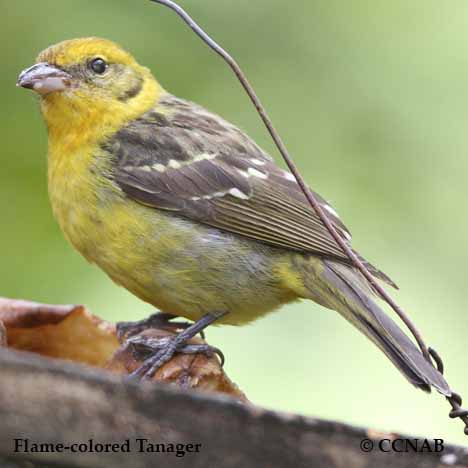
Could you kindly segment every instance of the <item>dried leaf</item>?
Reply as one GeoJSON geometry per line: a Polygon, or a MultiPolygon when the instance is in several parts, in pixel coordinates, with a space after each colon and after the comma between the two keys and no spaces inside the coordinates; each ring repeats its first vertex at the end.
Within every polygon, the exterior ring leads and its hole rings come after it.
{"type": "MultiPolygon", "coordinates": [[[[13,349],[36,353],[46,357],[64,359],[105,369],[122,374],[129,374],[141,365],[145,357],[126,345],[126,339],[120,344],[117,338],[115,325],[105,321],[87,311],[83,306],[41,304],[33,302],[0,298],[0,346],[7,346],[13,349]]],[[[224,372],[217,357],[200,354],[177,354],[154,375],[154,380],[163,381],[182,387],[228,394],[241,401],[247,401],[245,396],[224,372]]],[[[162,338],[174,335],[175,331],[164,329],[149,328],[138,334],[143,337],[162,338]]],[[[193,344],[205,343],[200,338],[194,338],[188,343],[193,344]]]]}
{"type": "Polygon", "coordinates": [[[8,346],[18,350],[33,352],[45,356],[69,360],[103,368],[119,345],[115,332],[114,326],[92,315],[81,306],[43,306],[22,301],[18,305],[7,304],[3,301],[4,309],[0,302],[0,318],[6,326],[7,332],[8,346]],[[33,305],[28,309],[28,304],[33,305]]]}

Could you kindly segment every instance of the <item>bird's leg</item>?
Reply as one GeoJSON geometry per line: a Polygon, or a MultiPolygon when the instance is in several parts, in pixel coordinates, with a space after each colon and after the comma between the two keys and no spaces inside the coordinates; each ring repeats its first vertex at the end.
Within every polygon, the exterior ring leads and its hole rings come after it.
{"type": "Polygon", "coordinates": [[[151,353],[151,356],[146,359],[140,367],[130,374],[130,377],[151,378],[159,368],[171,359],[176,352],[190,354],[199,353],[203,353],[209,356],[216,354],[221,358],[221,364],[224,364],[224,356],[220,350],[207,344],[186,344],[186,342],[201,332],[208,326],[226,314],[228,312],[213,312],[205,315],[200,319],[175,336],[167,337],[159,339],[155,339],[139,336],[130,337],[126,342],[137,350],[151,353]]]}
{"type": "MultiPolygon", "coordinates": [[[[149,328],[159,328],[172,330],[177,329],[186,329],[192,325],[188,322],[170,322],[178,316],[169,313],[161,312],[157,312],[142,320],[131,322],[118,322],[116,326],[117,330],[117,338],[121,343],[125,337],[133,336],[149,328]]],[[[206,338],[202,330],[200,333],[202,339],[206,338]]]]}

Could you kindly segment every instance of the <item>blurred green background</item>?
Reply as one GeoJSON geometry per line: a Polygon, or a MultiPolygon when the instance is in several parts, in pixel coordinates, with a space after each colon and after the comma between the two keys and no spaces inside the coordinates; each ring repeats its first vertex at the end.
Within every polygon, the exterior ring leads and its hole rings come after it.
{"type": "MultiPolygon", "coordinates": [[[[180,2],[240,61],[311,186],[332,202],[354,234],[354,246],[394,278],[402,289],[393,295],[406,308],[427,339],[445,358],[447,380],[468,399],[467,344],[468,226],[468,6],[465,0],[364,1],[302,0],[287,4],[278,0],[199,1],[191,0],[180,2]]],[[[276,157],[273,145],[243,91],[225,64],[208,50],[171,11],[143,0],[45,0],[2,2],[0,41],[2,45],[1,101],[0,242],[0,295],[57,303],[83,303],[108,320],[142,318],[152,309],[112,283],[101,271],[85,262],[65,241],[50,212],[46,182],[46,133],[33,94],[14,87],[18,72],[32,63],[37,53],[48,45],[68,38],[96,35],[115,40],[133,52],[140,62],[149,66],[168,91],[200,103],[238,124],[276,157]]],[[[210,342],[222,348],[227,357],[226,370],[255,404],[382,429],[427,435],[466,444],[461,422],[448,420],[448,404],[438,395],[429,396],[412,388],[379,351],[336,314],[308,302],[284,309],[245,328],[222,327],[207,331],[210,342]]]]}

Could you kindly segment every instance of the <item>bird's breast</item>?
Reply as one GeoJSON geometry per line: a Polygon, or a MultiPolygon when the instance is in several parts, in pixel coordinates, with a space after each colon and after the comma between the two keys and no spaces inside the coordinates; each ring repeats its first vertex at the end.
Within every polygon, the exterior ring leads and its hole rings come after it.
{"type": "Polygon", "coordinates": [[[174,274],[177,278],[188,265],[180,266],[174,258],[183,247],[192,243],[193,231],[165,213],[142,205],[127,198],[105,174],[110,173],[105,160],[89,150],[72,153],[57,153],[52,146],[49,150],[49,166],[48,170],[49,194],[54,214],[66,238],[87,260],[98,265],[117,283],[125,287],[141,298],[156,305],[164,306],[167,287],[168,275],[174,274]],[[161,304],[157,303],[155,297],[160,298],[161,304]]]}
{"type": "Polygon", "coordinates": [[[83,151],[72,153],[61,151],[49,144],[48,173],[49,196],[54,214],[66,237],[81,253],[85,254],[87,239],[92,236],[100,223],[100,217],[98,209],[98,181],[92,170],[92,160],[88,151],[83,151]]]}
{"type": "Polygon", "coordinates": [[[193,320],[210,311],[217,310],[230,310],[229,323],[247,322],[295,298],[296,294],[281,287],[274,273],[279,264],[289,264],[289,256],[279,250],[187,220],[174,214],[145,206],[127,198],[106,176],[106,167],[96,168],[95,158],[90,158],[88,152],[69,155],[49,153],[49,191],[54,213],[66,237],[85,258],[101,267],[115,282],[123,286],[142,299],[165,311],[184,316],[193,320]]]}

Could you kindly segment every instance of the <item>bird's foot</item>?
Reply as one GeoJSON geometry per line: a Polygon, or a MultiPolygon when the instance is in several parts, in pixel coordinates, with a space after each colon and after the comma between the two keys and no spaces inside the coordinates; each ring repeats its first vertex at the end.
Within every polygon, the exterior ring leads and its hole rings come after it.
{"type": "Polygon", "coordinates": [[[160,338],[152,338],[141,336],[130,337],[127,343],[139,356],[144,355],[150,355],[144,361],[142,365],[129,375],[129,378],[148,379],[152,378],[157,371],[177,353],[190,354],[202,353],[211,358],[215,354],[219,356],[222,366],[224,363],[224,354],[217,348],[207,344],[187,344],[179,339],[180,334],[175,336],[160,338]]]}
{"type": "MultiPolygon", "coordinates": [[[[139,321],[129,322],[118,322],[116,326],[117,330],[117,339],[122,343],[124,339],[134,336],[149,328],[164,329],[170,331],[181,329],[186,329],[192,325],[188,322],[170,322],[178,316],[163,312],[159,312],[151,315],[145,319],[139,321]]],[[[203,330],[199,332],[203,340],[205,337],[203,330]]]]}
{"type": "Polygon", "coordinates": [[[178,334],[174,336],[159,338],[146,337],[141,335],[132,336],[127,339],[127,345],[130,346],[141,356],[141,354],[148,355],[141,366],[129,375],[130,378],[144,378],[149,379],[153,377],[155,373],[177,353],[191,354],[202,353],[210,357],[216,354],[220,359],[222,365],[224,365],[224,355],[218,348],[205,344],[187,344],[187,341],[194,337],[206,327],[226,313],[209,313],[193,324],[178,334]]]}

